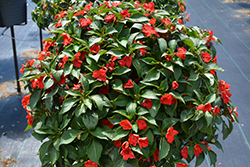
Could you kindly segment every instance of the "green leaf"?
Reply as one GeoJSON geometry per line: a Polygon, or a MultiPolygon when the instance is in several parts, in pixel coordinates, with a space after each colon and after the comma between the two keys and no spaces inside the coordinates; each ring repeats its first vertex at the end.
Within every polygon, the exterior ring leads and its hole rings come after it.
{"type": "Polygon", "coordinates": [[[63,70],[64,74],[64,76],[65,76],[71,73],[71,72],[73,68],[73,64],[67,63],[66,63],[63,70]]]}
{"type": "Polygon", "coordinates": [[[174,40],[170,40],[168,44],[171,51],[173,54],[175,52],[177,44],[177,41],[173,39],[174,40]]]}
{"type": "Polygon", "coordinates": [[[70,98],[68,99],[67,99],[63,102],[61,112],[61,114],[63,114],[70,110],[76,102],[77,102],[81,99],[74,98],[70,98]]]}
{"type": "Polygon", "coordinates": [[[129,113],[125,110],[116,110],[114,111],[113,112],[113,113],[117,113],[129,119],[131,119],[132,118],[129,113]]]}
{"type": "Polygon", "coordinates": [[[91,36],[89,39],[89,47],[90,47],[97,43],[101,41],[103,39],[101,37],[91,36]]]}
{"type": "Polygon", "coordinates": [[[192,111],[183,110],[181,113],[180,120],[182,122],[184,122],[190,119],[194,114],[192,111]]]}
{"type": "Polygon", "coordinates": [[[213,70],[221,71],[225,71],[225,70],[215,63],[211,63],[211,62],[207,64],[206,69],[210,70],[214,69],[213,70]]]}
{"type": "Polygon", "coordinates": [[[91,134],[96,137],[103,140],[108,140],[108,139],[104,134],[103,132],[106,131],[102,128],[98,127],[93,131],[90,131],[91,134]]]}
{"type": "Polygon", "coordinates": [[[52,165],[54,165],[57,160],[59,157],[59,151],[57,151],[51,144],[48,150],[50,152],[48,153],[49,157],[50,160],[52,165]]]}
{"type": "Polygon", "coordinates": [[[152,57],[147,57],[140,60],[142,60],[142,61],[149,65],[153,65],[158,64],[160,63],[157,61],[152,57]]]}
{"type": "Polygon", "coordinates": [[[68,144],[74,141],[75,138],[81,133],[83,132],[80,130],[70,129],[68,130],[67,130],[63,133],[61,137],[56,140],[53,144],[57,151],[58,150],[59,152],[59,149],[60,145],[67,144],[68,144]]]}
{"type": "Polygon", "coordinates": [[[86,113],[86,108],[84,104],[85,103],[82,103],[78,105],[75,111],[75,114],[78,118],[81,114],[86,113]]]}
{"type": "Polygon", "coordinates": [[[148,114],[142,116],[141,117],[140,115],[139,120],[140,118],[145,120],[151,124],[157,126],[158,126],[155,119],[150,115],[148,114]]]}
{"type": "Polygon", "coordinates": [[[156,93],[148,89],[147,89],[143,91],[141,95],[141,97],[145,98],[146,99],[158,99],[158,96],[157,98],[156,93]]]}
{"type": "Polygon", "coordinates": [[[116,105],[121,107],[125,107],[128,103],[129,102],[128,97],[123,95],[122,93],[121,95],[119,95],[116,99],[111,101],[111,103],[115,104],[116,105]]]}
{"type": "Polygon", "coordinates": [[[112,84],[112,88],[117,91],[122,92],[123,92],[123,84],[121,80],[119,79],[115,80],[112,84]]]}
{"type": "Polygon", "coordinates": [[[167,91],[169,87],[168,82],[168,78],[166,78],[161,82],[160,86],[160,90],[161,88],[162,92],[166,92],[167,91]]]}
{"type": "Polygon", "coordinates": [[[83,120],[84,125],[90,130],[94,130],[96,127],[98,123],[98,113],[97,115],[94,111],[90,111],[90,112],[85,113],[82,118],[83,120]]]}
{"type": "Polygon", "coordinates": [[[175,98],[181,100],[185,105],[185,102],[181,95],[177,92],[175,91],[173,91],[168,94],[170,94],[175,98]]]}
{"type": "Polygon", "coordinates": [[[30,97],[28,106],[29,106],[31,110],[32,112],[37,103],[40,99],[41,98],[41,94],[42,90],[40,89],[36,89],[31,95],[30,97]]]}
{"type": "Polygon", "coordinates": [[[179,66],[174,66],[174,74],[175,80],[177,80],[178,81],[182,73],[182,68],[179,66]]]}
{"type": "Polygon", "coordinates": [[[205,117],[207,122],[207,126],[209,126],[211,123],[213,118],[212,114],[209,114],[211,113],[207,111],[205,114],[205,117]]]}
{"type": "Polygon", "coordinates": [[[210,165],[213,165],[215,167],[216,166],[217,158],[217,154],[211,150],[209,151],[208,152],[209,157],[210,159],[210,165]]]}
{"type": "Polygon", "coordinates": [[[88,90],[89,90],[89,83],[87,79],[84,75],[80,73],[80,78],[81,84],[85,92],[88,90]]]}
{"type": "Polygon", "coordinates": [[[49,88],[54,84],[54,80],[50,78],[46,77],[44,81],[44,88],[45,90],[49,88]]]}
{"type": "Polygon", "coordinates": [[[162,103],[158,100],[152,100],[152,107],[149,109],[150,113],[151,116],[154,117],[156,116],[160,108],[161,104],[162,103]]]}
{"type": "Polygon", "coordinates": [[[101,155],[103,148],[102,144],[100,144],[94,137],[92,141],[90,144],[89,144],[86,150],[86,152],[89,158],[90,159],[94,162],[98,164],[99,166],[99,159],[101,155]]]}
{"type": "Polygon", "coordinates": [[[203,111],[199,110],[197,111],[196,111],[195,115],[191,120],[197,121],[198,120],[204,115],[203,111]]]}
{"type": "Polygon", "coordinates": [[[103,107],[104,103],[100,95],[97,94],[95,95],[90,96],[90,100],[91,98],[95,103],[97,105],[98,109],[102,111],[103,109],[103,107]]]}
{"type": "Polygon", "coordinates": [[[149,21],[149,18],[142,14],[138,12],[134,13],[129,17],[129,21],[130,20],[133,22],[144,22],[149,21]]]}
{"type": "Polygon", "coordinates": [[[134,33],[129,36],[127,46],[130,47],[133,43],[135,38],[139,33],[140,32],[135,32],[137,33],[134,33]]]}
{"type": "Polygon", "coordinates": [[[185,38],[187,39],[183,39],[182,42],[189,46],[192,50],[194,46],[194,45],[193,41],[191,39],[185,38]]]}
{"type": "Polygon", "coordinates": [[[92,100],[91,102],[90,98],[84,98],[83,100],[85,105],[91,110],[92,110],[92,100]]]}
{"type": "Polygon", "coordinates": [[[52,74],[55,79],[59,82],[61,79],[62,73],[63,75],[63,70],[57,70],[51,69],[52,74]]]}
{"type": "Polygon", "coordinates": [[[215,101],[216,99],[216,94],[211,94],[207,96],[204,102],[204,104],[209,103],[211,103],[215,101]]]}
{"type": "Polygon", "coordinates": [[[198,166],[202,164],[205,158],[205,156],[203,152],[202,153],[201,152],[197,158],[196,156],[196,162],[195,166],[198,166]]]}
{"type": "Polygon", "coordinates": [[[209,79],[210,85],[211,87],[213,85],[215,80],[214,76],[210,73],[205,73],[204,75],[209,79]]]}
{"type": "Polygon", "coordinates": [[[226,121],[223,121],[222,130],[223,136],[223,140],[225,140],[228,136],[230,133],[229,134],[229,129],[225,122],[226,121]]]}
{"type": "Polygon", "coordinates": [[[130,119],[135,115],[137,106],[137,103],[133,102],[129,102],[126,106],[126,110],[130,116],[130,119]]]}
{"type": "Polygon", "coordinates": [[[168,128],[173,126],[181,120],[177,118],[165,118],[163,121],[162,126],[162,130],[168,129],[168,128]]]}
{"type": "Polygon", "coordinates": [[[159,161],[166,157],[168,154],[170,150],[170,145],[169,144],[165,138],[166,137],[162,137],[160,141],[159,148],[159,161]]]}
{"type": "Polygon", "coordinates": [[[105,35],[109,34],[118,33],[118,32],[115,28],[111,27],[108,27],[105,31],[105,35]]]}
{"type": "Polygon", "coordinates": [[[131,69],[130,68],[118,66],[119,67],[117,67],[113,70],[112,75],[123,75],[131,71],[131,69]]]}
{"type": "Polygon", "coordinates": [[[124,130],[120,127],[118,128],[117,128],[111,140],[115,141],[118,140],[119,140],[127,136],[130,132],[129,130],[124,130]]]}
{"type": "Polygon", "coordinates": [[[46,99],[49,98],[53,97],[59,90],[59,87],[58,86],[56,87],[50,92],[46,95],[46,99]]]}
{"type": "Polygon", "coordinates": [[[158,38],[158,42],[161,53],[161,54],[165,52],[167,48],[167,43],[165,39],[163,38],[158,38]]]}
{"type": "Polygon", "coordinates": [[[199,73],[194,73],[196,72],[192,69],[191,68],[190,77],[189,76],[188,81],[196,81],[199,77],[199,73]]]}
{"type": "Polygon", "coordinates": [[[162,64],[162,66],[173,72],[174,72],[174,70],[173,65],[169,62],[164,62],[166,63],[162,64]]]}
{"type": "Polygon", "coordinates": [[[149,82],[157,80],[160,78],[160,72],[156,69],[158,68],[152,68],[145,77],[143,81],[144,82],[149,82]]]}
{"type": "Polygon", "coordinates": [[[108,54],[113,55],[117,57],[120,57],[124,55],[125,54],[122,50],[118,49],[112,49],[107,52],[105,53],[108,54]]]}

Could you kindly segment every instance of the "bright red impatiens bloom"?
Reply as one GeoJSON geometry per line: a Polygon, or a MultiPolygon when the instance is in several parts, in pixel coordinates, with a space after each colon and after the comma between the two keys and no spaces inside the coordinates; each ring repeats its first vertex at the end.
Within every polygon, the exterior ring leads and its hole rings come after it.
{"type": "Polygon", "coordinates": [[[61,69],[63,69],[65,65],[68,60],[68,56],[66,54],[61,60],[60,58],[60,63],[58,64],[60,68],[61,66],[61,69]]]}
{"type": "Polygon", "coordinates": [[[164,23],[166,25],[171,25],[171,23],[170,19],[161,19],[162,23],[164,23]]]}
{"type": "Polygon", "coordinates": [[[104,19],[107,23],[111,23],[116,21],[116,16],[113,14],[109,15],[107,15],[104,19]]]}
{"type": "Polygon", "coordinates": [[[128,13],[128,9],[123,9],[125,10],[121,11],[121,16],[125,18],[132,16],[131,15],[131,13],[128,13]]]}
{"type": "Polygon", "coordinates": [[[169,105],[174,104],[177,100],[170,94],[166,93],[162,98],[161,96],[160,102],[163,104],[169,105]]]}
{"type": "Polygon", "coordinates": [[[143,6],[144,9],[149,11],[154,12],[155,11],[154,6],[155,4],[152,2],[148,2],[150,3],[144,3],[143,6]]]}
{"type": "Polygon", "coordinates": [[[122,149],[121,153],[119,154],[122,155],[124,160],[128,160],[130,157],[130,159],[134,159],[135,157],[135,156],[131,150],[132,149],[128,147],[127,149],[122,149]]]}
{"type": "Polygon", "coordinates": [[[93,78],[98,80],[99,81],[103,81],[104,83],[107,79],[106,80],[106,75],[107,69],[105,68],[101,68],[100,70],[96,71],[97,70],[94,71],[92,76],[93,78]]]}
{"type": "Polygon", "coordinates": [[[155,162],[159,161],[159,151],[157,147],[155,151],[153,154],[154,160],[155,162]]]}
{"type": "Polygon", "coordinates": [[[143,138],[139,138],[138,143],[140,148],[144,147],[148,147],[149,142],[148,144],[148,138],[146,137],[141,137],[143,138]]]}
{"type": "Polygon", "coordinates": [[[152,108],[152,102],[151,101],[153,100],[149,99],[144,99],[142,103],[141,104],[142,106],[147,108],[150,109],[152,108]]]}
{"type": "Polygon", "coordinates": [[[175,54],[183,60],[185,59],[186,55],[184,54],[188,51],[183,47],[180,47],[178,48],[177,49],[178,52],[175,54]]]}
{"type": "Polygon", "coordinates": [[[212,59],[210,54],[206,52],[201,52],[201,57],[203,60],[203,61],[207,63],[212,59]]]}
{"type": "Polygon", "coordinates": [[[121,146],[121,140],[117,140],[113,142],[115,143],[114,144],[116,148],[120,148],[121,146]]]}
{"type": "Polygon", "coordinates": [[[175,167],[188,167],[188,165],[186,164],[184,164],[180,162],[176,164],[178,165],[175,167]]]}
{"type": "Polygon", "coordinates": [[[196,109],[198,110],[202,110],[205,114],[206,111],[211,111],[212,109],[212,107],[210,103],[206,103],[205,105],[201,104],[197,107],[196,105],[196,109]]]}
{"type": "Polygon", "coordinates": [[[158,33],[155,28],[150,26],[151,25],[143,25],[143,31],[146,36],[152,36],[150,35],[154,34],[158,37],[160,37],[158,34],[158,33]]]}
{"type": "Polygon", "coordinates": [[[213,30],[210,30],[209,33],[209,37],[210,35],[209,39],[213,41],[215,41],[215,38],[213,36],[213,30]]]}
{"type": "Polygon", "coordinates": [[[109,92],[109,87],[107,85],[103,85],[105,86],[102,86],[98,93],[99,94],[107,95],[109,92]]]}
{"type": "Polygon", "coordinates": [[[145,120],[141,119],[137,120],[136,122],[139,128],[139,130],[146,130],[147,128],[147,124],[145,120]]]}
{"type": "Polygon", "coordinates": [[[152,25],[154,25],[156,23],[156,19],[154,18],[153,18],[148,22],[152,25]]]}
{"type": "Polygon", "coordinates": [[[82,61],[78,58],[82,55],[81,54],[79,51],[76,55],[75,53],[75,57],[73,61],[73,66],[80,68],[82,63],[82,61]]]}
{"type": "Polygon", "coordinates": [[[39,62],[40,61],[44,61],[46,57],[47,55],[48,57],[51,53],[50,52],[40,51],[38,57],[39,62]]]}
{"type": "Polygon", "coordinates": [[[85,5],[85,10],[89,11],[91,8],[93,4],[91,1],[89,4],[85,5]]]}
{"type": "Polygon", "coordinates": [[[63,26],[62,25],[61,20],[60,20],[55,24],[55,28],[63,26]]]}
{"type": "Polygon", "coordinates": [[[65,74],[62,74],[60,78],[60,81],[57,83],[61,85],[66,83],[66,78],[68,77],[63,75],[65,74]]]}
{"type": "Polygon", "coordinates": [[[207,150],[210,151],[211,149],[207,142],[203,141],[199,142],[207,146],[207,150]]]}
{"type": "Polygon", "coordinates": [[[102,122],[103,127],[104,126],[109,126],[112,130],[114,126],[109,120],[106,119],[103,119],[102,122]]]}
{"type": "Polygon", "coordinates": [[[230,89],[230,85],[225,82],[224,80],[220,80],[219,83],[219,90],[221,91],[221,95],[224,103],[227,104],[230,100],[230,98],[232,94],[228,91],[230,91],[229,87],[230,89]]]}
{"type": "Polygon", "coordinates": [[[117,62],[123,67],[127,66],[129,68],[131,66],[132,62],[132,56],[126,56],[124,57],[120,60],[117,62]]]}
{"type": "Polygon", "coordinates": [[[130,144],[134,146],[136,146],[137,142],[138,144],[139,139],[139,135],[135,134],[130,134],[129,137],[128,141],[129,143],[130,144]]]}
{"type": "Polygon", "coordinates": [[[98,167],[98,164],[94,162],[93,162],[90,160],[89,160],[84,163],[85,167],[98,167]]]}
{"type": "Polygon", "coordinates": [[[123,130],[131,130],[132,128],[132,124],[127,120],[123,120],[120,122],[120,126],[124,127],[123,128],[123,130]]]}
{"type": "Polygon", "coordinates": [[[186,145],[182,150],[181,148],[181,154],[184,159],[187,159],[189,154],[188,153],[188,149],[186,145]]]}
{"type": "Polygon", "coordinates": [[[29,101],[31,94],[24,96],[22,100],[21,101],[22,105],[25,110],[27,110],[27,106],[29,103],[29,101]]]}
{"type": "Polygon", "coordinates": [[[204,152],[203,151],[201,147],[200,147],[197,143],[194,147],[195,150],[194,151],[195,156],[198,157],[200,153],[204,152]]]}
{"type": "Polygon", "coordinates": [[[91,47],[90,47],[89,51],[90,49],[90,52],[94,53],[98,53],[100,50],[100,45],[95,44],[91,47]]]}
{"type": "Polygon", "coordinates": [[[165,136],[167,140],[170,144],[174,141],[175,135],[178,134],[178,131],[174,130],[174,128],[173,127],[169,127],[167,131],[166,136],[165,136]]]}
{"type": "Polygon", "coordinates": [[[60,18],[64,18],[67,14],[67,11],[61,11],[59,15],[60,18]]]}
{"type": "Polygon", "coordinates": [[[180,24],[184,24],[183,20],[182,19],[178,19],[178,21],[180,24]]]}
{"type": "Polygon", "coordinates": [[[64,39],[63,44],[63,45],[68,46],[66,45],[71,44],[72,38],[70,38],[69,34],[65,33],[64,33],[59,36],[63,36],[63,41],[64,39]]]}
{"type": "Polygon", "coordinates": [[[27,114],[26,119],[28,119],[27,123],[29,124],[27,125],[32,125],[32,124],[34,120],[32,115],[30,111],[27,111],[27,114]]]}
{"type": "Polygon", "coordinates": [[[86,10],[80,10],[73,15],[73,16],[77,16],[82,15],[83,16],[87,13],[86,10]]]}
{"type": "Polygon", "coordinates": [[[85,27],[89,26],[92,22],[91,18],[85,19],[83,19],[83,18],[79,20],[79,25],[80,23],[81,27],[85,27]]]}
{"type": "Polygon", "coordinates": [[[213,110],[213,114],[216,115],[220,112],[220,108],[217,106],[215,106],[213,110]]]}
{"type": "Polygon", "coordinates": [[[177,81],[173,81],[172,83],[172,87],[174,90],[178,88],[179,87],[179,83],[178,85],[177,81]]]}
{"type": "Polygon", "coordinates": [[[32,82],[31,85],[32,88],[35,89],[38,87],[41,89],[45,88],[44,87],[44,85],[43,80],[46,75],[41,76],[39,78],[35,79],[33,79],[29,80],[32,82]]]}
{"type": "Polygon", "coordinates": [[[125,88],[133,88],[134,84],[133,86],[133,83],[131,79],[129,79],[127,84],[126,82],[123,86],[125,88]]]}

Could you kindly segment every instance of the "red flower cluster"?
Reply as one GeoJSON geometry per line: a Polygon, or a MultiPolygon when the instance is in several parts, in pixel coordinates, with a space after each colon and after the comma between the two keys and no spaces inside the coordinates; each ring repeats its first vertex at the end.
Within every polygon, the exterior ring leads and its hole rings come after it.
{"type": "Polygon", "coordinates": [[[33,79],[29,80],[32,82],[31,85],[32,88],[35,89],[38,87],[41,89],[45,88],[44,87],[44,85],[43,80],[46,75],[41,76],[39,78],[35,79],[33,79]]]}
{"type": "Polygon", "coordinates": [[[109,15],[107,15],[104,19],[107,23],[111,23],[116,21],[116,16],[113,14],[109,15]]]}
{"type": "Polygon", "coordinates": [[[29,103],[30,98],[31,94],[28,95],[23,97],[22,102],[21,100],[23,108],[27,111],[27,114],[26,119],[28,119],[27,123],[29,124],[27,125],[32,125],[33,121],[34,121],[33,117],[31,113],[32,112],[28,110],[27,107],[27,106],[29,103]]]}
{"type": "Polygon", "coordinates": [[[171,23],[170,19],[161,19],[162,23],[164,23],[166,25],[171,25],[171,23]]]}
{"type": "Polygon", "coordinates": [[[131,66],[132,62],[132,56],[126,56],[124,57],[120,60],[117,62],[123,67],[127,66],[129,68],[131,66]]]}
{"type": "Polygon", "coordinates": [[[181,148],[181,154],[184,159],[187,159],[189,155],[188,153],[188,149],[186,145],[182,150],[181,148]]]}
{"type": "Polygon", "coordinates": [[[146,36],[152,36],[150,35],[154,34],[158,37],[160,37],[158,34],[158,33],[155,28],[150,26],[151,25],[143,25],[143,32],[144,32],[146,36]]]}
{"type": "Polygon", "coordinates": [[[201,57],[203,60],[203,61],[207,63],[212,59],[210,54],[206,52],[201,52],[201,57]]]}
{"type": "Polygon", "coordinates": [[[132,128],[132,124],[127,120],[123,120],[120,122],[120,126],[124,127],[123,128],[123,130],[131,130],[132,128]]]}
{"type": "Polygon", "coordinates": [[[177,98],[176,100],[171,94],[166,93],[162,98],[161,96],[160,102],[163,104],[169,105],[173,104],[177,102],[177,98]]]}
{"type": "Polygon", "coordinates": [[[20,69],[20,73],[24,74],[24,68],[27,67],[32,67],[35,61],[34,59],[30,60],[27,60],[29,61],[25,64],[27,65],[23,65],[22,63],[22,68],[20,69]]]}
{"type": "Polygon", "coordinates": [[[177,81],[173,81],[172,83],[172,87],[174,90],[178,88],[179,87],[179,83],[178,85],[177,81]]]}
{"type": "Polygon", "coordinates": [[[136,122],[139,128],[139,130],[146,130],[147,128],[147,124],[145,120],[141,119],[137,120],[136,122]]]}
{"type": "Polygon", "coordinates": [[[130,146],[129,148],[129,143],[130,142],[126,141],[122,144],[122,150],[120,154],[122,155],[124,160],[128,160],[130,157],[130,159],[134,159],[135,157],[135,156],[131,150],[130,146]]]}
{"type": "Polygon", "coordinates": [[[64,33],[59,36],[63,36],[63,41],[64,39],[63,44],[64,46],[68,46],[66,45],[71,44],[72,38],[70,38],[69,34],[65,33],[64,33]]]}
{"type": "Polygon", "coordinates": [[[230,89],[230,85],[225,82],[224,80],[220,80],[219,83],[219,90],[221,93],[222,98],[224,103],[227,104],[230,100],[230,98],[232,94],[228,91],[230,91],[229,87],[230,89]]]}
{"type": "Polygon", "coordinates": [[[106,119],[103,119],[102,122],[103,127],[104,126],[109,126],[112,130],[114,126],[109,120],[106,119]]]}
{"type": "Polygon", "coordinates": [[[98,53],[100,50],[100,45],[95,44],[91,47],[90,47],[89,51],[90,49],[90,52],[94,53],[98,53]]]}
{"type": "Polygon", "coordinates": [[[84,163],[85,167],[98,167],[98,164],[94,162],[93,162],[90,160],[89,160],[84,163]]]}
{"type": "Polygon", "coordinates": [[[55,28],[63,26],[62,25],[61,20],[60,20],[55,24],[55,28]]]}
{"type": "Polygon", "coordinates": [[[61,59],[60,58],[60,63],[57,65],[62,68],[60,69],[63,69],[65,65],[68,60],[68,56],[66,55],[61,59]]]}
{"type": "Polygon", "coordinates": [[[85,27],[89,26],[92,22],[91,18],[85,19],[83,18],[79,20],[79,23],[81,27],[85,27]]]}
{"type": "Polygon", "coordinates": [[[176,164],[178,165],[175,167],[188,167],[188,165],[186,164],[184,164],[180,162],[176,164]]]}
{"type": "Polygon", "coordinates": [[[85,5],[85,10],[89,11],[91,8],[93,4],[91,1],[89,4],[85,5]]]}
{"type": "Polygon", "coordinates": [[[140,148],[145,147],[149,146],[148,145],[148,139],[149,138],[145,137],[140,138],[139,135],[135,134],[130,134],[129,137],[128,141],[129,143],[130,144],[134,146],[135,147],[137,143],[138,143],[138,144],[140,148]]]}
{"type": "Polygon", "coordinates": [[[154,18],[153,18],[148,22],[152,25],[154,25],[156,23],[156,19],[154,18]]]}
{"type": "Polygon", "coordinates": [[[150,3],[145,3],[143,4],[143,8],[148,11],[153,12],[155,11],[154,5],[156,5],[152,2],[148,2],[150,3]]]}
{"type": "Polygon", "coordinates": [[[38,57],[39,62],[40,61],[44,61],[46,56],[49,56],[51,53],[50,52],[40,51],[38,57]]]}
{"type": "Polygon", "coordinates": [[[194,151],[195,156],[198,157],[200,153],[204,152],[203,151],[201,147],[200,147],[197,143],[194,147],[195,150],[194,151]]]}
{"type": "Polygon", "coordinates": [[[133,83],[131,79],[129,79],[127,84],[126,82],[123,86],[125,88],[133,88],[134,84],[133,86],[133,83]]]}
{"type": "Polygon", "coordinates": [[[63,85],[61,84],[65,84],[67,76],[65,76],[63,75],[65,74],[61,75],[59,83],[57,80],[56,80],[52,74],[53,73],[50,73],[50,77],[52,80],[53,78],[55,83],[58,82],[58,84],[63,85]]]}
{"type": "Polygon", "coordinates": [[[174,130],[174,128],[173,127],[169,127],[167,131],[166,136],[165,136],[167,140],[170,144],[174,141],[175,135],[179,134],[178,133],[178,131],[174,130]]]}
{"type": "Polygon", "coordinates": [[[206,103],[205,105],[201,104],[197,107],[196,105],[196,109],[198,110],[202,110],[205,114],[206,111],[211,111],[212,109],[212,107],[210,103],[206,103]]]}
{"type": "Polygon", "coordinates": [[[114,144],[116,148],[120,148],[121,144],[121,140],[117,140],[113,142],[115,143],[114,144]]]}
{"type": "Polygon", "coordinates": [[[217,106],[215,106],[213,110],[213,114],[216,115],[220,112],[220,108],[217,106]]]}
{"type": "Polygon", "coordinates": [[[211,149],[207,142],[203,141],[201,142],[199,142],[207,146],[207,150],[210,151],[211,149]]]}
{"type": "Polygon", "coordinates": [[[106,80],[106,75],[107,69],[105,68],[101,68],[100,70],[96,71],[97,70],[94,71],[92,76],[93,78],[98,80],[99,81],[103,81],[104,83],[107,79],[106,80]]]}
{"type": "Polygon", "coordinates": [[[77,16],[82,15],[83,16],[87,13],[86,10],[80,10],[73,15],[73,16],[77,16]]]}
{"type": "Polygon", "coordinates": [[[153,154],[154,160],[155,162],[159,161],[159,151],[157,147],[155,151],[153,154]]]}
{"type": "Polygon", "coordinates": [[[76,55],[75,53],[75,57],[73,61],[73,66],[80,68],[82,63],[82,61],[78,58],[82,55],[81,54],[79,51],[76,55]]]}
{"type": "Polygon", "coordinates": [[[186,55],[184,54],[188,51],[183,47],[180,47],[178,48],[177,49],[178,52],[175,54],[183,60],[185,59],[186,55]]]}
{"type": "Polygon", "coordinates": [[[147,108],[150,109],[152,108],[152,102],[151,101],[153,100],[149,99],[144,99],[142,103],[141,104],[142,106],[147,108]]]}
{"type": "Polygon", "coordinates": [[[121,11],[121,16],[125,18],[132,16],[131,15],[131,13],[128,13],[128,9],[125,9],[121,11]]]}

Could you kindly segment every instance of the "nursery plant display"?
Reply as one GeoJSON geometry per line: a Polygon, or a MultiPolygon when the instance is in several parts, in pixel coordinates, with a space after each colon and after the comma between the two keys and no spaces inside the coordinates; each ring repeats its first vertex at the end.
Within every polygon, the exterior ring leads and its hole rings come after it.
{"type": "Polygon", "coordinates": [[[25,82],[30,94],[23,98],[22,103],[27,112],[28,129],[33,127],[33,137],[43,142],[38,153],[43,166],[86,166],[108,166],[121,167],[130,164],[135,167],[170,167],[174,166],[184,167],[195,158],[197,167],[205,160],[205,153],[209,158],[211,164],[215,166],[216,160],[216,153],[210,148],[211,144],[221,149],[223,148],[217,138],[221,130],[224,140],[232,131],[234,121],[238,121],[236,108],[231,101],[230,85],[223,80],[218,79],[216,71],[224,71],[217,63],[217,56],[213,42],[221,43],[219,39],[213,35],[213,31],[202,30],[198,26],[186,27],[183,23],[189,19],[189,15],[181,13],[185,11],[185,2],[177,2],[179,14],[167,11],[164,7],[157,8],[154,2],[142,2],[96,1],[70,7],[55,15],[53,37],[44,40],[44,50],[40,52],[37,60],[30,60],[20,70],[23,74],[21,81],[25,82]]]}

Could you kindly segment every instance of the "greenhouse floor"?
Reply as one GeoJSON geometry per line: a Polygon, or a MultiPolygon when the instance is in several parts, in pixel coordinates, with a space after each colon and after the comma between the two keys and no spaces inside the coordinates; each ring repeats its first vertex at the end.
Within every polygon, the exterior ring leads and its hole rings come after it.
{"type": "MultiPolygon", "coordinates": [[[[231,85],[232,100],[234,105],[238,107],[239,118],[240,124],[235,123],[234,129],[231,135],[224,141],[220,140],[223,146],[224,152],[221,151],[214,147],[211,148],[217,153],[217,162],[216,166],[225,167],[249,167],[250,163],[249,159],[250,155],[250,116],[248,119],[248,113],[250,113],[250,109],[248,105],[250,97],[250,18],[250,3],[225,3],[228,1],[218,0],[185,0],[187,4],[187,12],[190,13],[190,22],[186,23],[189,26],[197,25],[204,29],[213,30],[215,36],[221,39],[223,45],[216,44],[218,63],[226,72],[219,72],[219,78],[224,80],[231,85]]],[[[12,51],[12,45],[10,35],[10,30],[8,29],[3,36],[0,36],[0,115],[0,150],[2,150],[0,157],[5,159],[10,158],[15,158],[18,162],[11,167],[37,167],[41,166],[39,158],[36,154],[41,143],[32,137],[32,130],[24,131],[27,125],[26,120],[26,111],[22,108],[21,103],[22,96],[25,94],[25,90],[22,94],[16,94],[15,74],[14,61],[12,51]]],[[[17,48],[19,67],[29,59],[36,57],[38,52],[40,51],[39,30],[36,25],[32,20],[30,15],[28,15],[28,23],[24,26],[15,26],[16,44],[17,48]]],[[[35,5],[27,0],[29,13],[34,9],[35,5]]],[[[206,159],[200,167],[210,167],[209,159],[206,159]]],[[[51,33],[43,31],[43,38],[49,37],[51,33]]],[[[0,28],[1,33],[5,28],[0,28]]],[[[192,162],[190,166],[196,166],[192,162]]]]}

